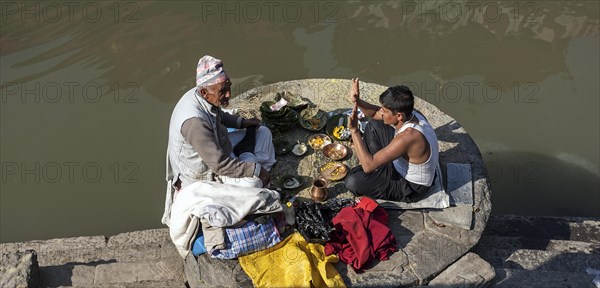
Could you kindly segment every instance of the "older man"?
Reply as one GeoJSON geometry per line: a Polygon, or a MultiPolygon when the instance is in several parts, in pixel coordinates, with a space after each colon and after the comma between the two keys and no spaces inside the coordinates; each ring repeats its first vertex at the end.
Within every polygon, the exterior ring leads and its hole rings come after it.
{"type": "Polygon", "coordinates": [[[196,86],[184,94],[175,107],[170,122],[167,155],[168,159],[167,164],[169,188],[174,187],[177,191],[197,181],[212,181],[246,187],[262,187],[268,184],[270,180],[269,171],[275,162],[275,157],[271,134],[268,128],[259,125],[259,119],[245,119],[225,112],[220,108],[227,106],[231,94],[230,90],[231,84],[229,77],[223,69],[222,61],[211,56],[203,56],[198,63],[196,77],[196,86]],[[238,128],[236,132],[228,133],[227,128],[238,128]]]}
{"type": "Polygon", "coordinates": [[[205,246],[209,251],[225,248],[225,237],[222,228],[234,225],[247,215],[259,213],[272,213],[281,211],[279,195],[276,191],[261,188],[270,182],[269,171],[275,162],[275,156],[271,133],[268,128],[259,126],[260,122],[256,119],[244,119],[225,112],[220,107],[228,105],[231,83],[220,60],[210,56],[203,56],[198,63],[196,77],[196,86],[184,94],[176,105],[170,120],[167,154],[167,186],[165,206],[162,223],[168,225],[171,239],[183,257],[187,256],[201,228],[205,246]],[[229,133],[227,128],[238,128],[235,132],[229,133]]]}

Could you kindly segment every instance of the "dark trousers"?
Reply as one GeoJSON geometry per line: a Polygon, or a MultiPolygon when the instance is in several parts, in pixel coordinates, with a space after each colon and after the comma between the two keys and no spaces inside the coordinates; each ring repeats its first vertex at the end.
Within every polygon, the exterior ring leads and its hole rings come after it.
{"type": "MultiPolygon", "coordinates": [[[[408,202],[408,203],[420,200],[419,197],[427,192],[430,187],[417,184],[408,181],[401,176],[390,161],[370,173],[365,173],[363,169],[360,165],[351,169],[348,174],[345,180],[345,185],[347,189],[357,196],[367,196],[374,199],[383,199],[397,201],[408,202]]],[[[393,138],[395,132],[394,128],[378,120],[370,120],[366,126],[363,136],[365,142],[369,153],[373,155],[380,150],[389,145],[393,138]]]]}

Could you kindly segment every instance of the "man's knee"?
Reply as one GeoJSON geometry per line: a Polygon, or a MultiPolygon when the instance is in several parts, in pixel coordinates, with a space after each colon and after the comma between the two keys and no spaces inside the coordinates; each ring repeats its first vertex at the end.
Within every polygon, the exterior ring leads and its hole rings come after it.
{"type": "Polygon", "coordinates": [[[347,176],[344,183],[346,188],[351,192],[356,195],[359,189],[360,185],[361,182],[359,178],[358,173],[354,173],[347,176]]]}
{"type": "Polygon", "coordinates": [[[256,131],[257,135],[257,137],[272,137],[271,132],[269,128],[265,126],[259,126],[256,131]]]}

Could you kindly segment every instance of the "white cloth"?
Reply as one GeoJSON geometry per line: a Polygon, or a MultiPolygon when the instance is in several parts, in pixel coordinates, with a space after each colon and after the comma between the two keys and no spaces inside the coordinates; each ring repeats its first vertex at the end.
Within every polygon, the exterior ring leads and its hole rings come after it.
{"type": "Polygon", "coordinates": [[[399,157],[393,161],[394,167],[404,179],[413,183],[425,186],[431,186],[434,178],[436,167],[438,165],[439,157],[439,146],[437,137],[433,128],[423,116],[415,111],[413,113],[419,121],[418,125],[411,123],[406,123],[394,134],[397,135],[408,128],[415,129],[424,135],[430,147],[430,156],[426,162],[419,164],[410,163],[403,157],[399,157]]]}
{"type": "Polygon", "coordinates": [[[237,186],[212,182],[196,182],[182,189],[172,205],[169,229],[171,238],[181,256],[185,258],[189,252],[197,234],[200,222],[219,228],[231,226],[237,223],[249,214],[260,214],[281,212],[282,208],[279,202],[280,197],[278,192],[263,188],[245,188],[237,186]]]}

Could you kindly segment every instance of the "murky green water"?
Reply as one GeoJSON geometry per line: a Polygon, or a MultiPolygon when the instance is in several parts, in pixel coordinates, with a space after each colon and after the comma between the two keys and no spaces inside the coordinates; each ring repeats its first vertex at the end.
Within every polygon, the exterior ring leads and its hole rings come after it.
{"type": "Polygon", "coordinates": [[[420,96],[458,120],[477,142],[489,169],[493,192],[493,213],[600,217],[599,102],[599,5],[597,1],[481,2],[450,1],[284,2],[229,1],[93,2],[2,2],[0,7],[1,147],[0,242],[86,235],[110,234],[139,229],[160,227],[164,196],[164,161],[170,112],[182,93],[194,85],[195,64],[204,53],[223,59],[234,84],[234,94],[256,86],[290,79],[355,77],[385,85],[407,84],[420,96]]]}

